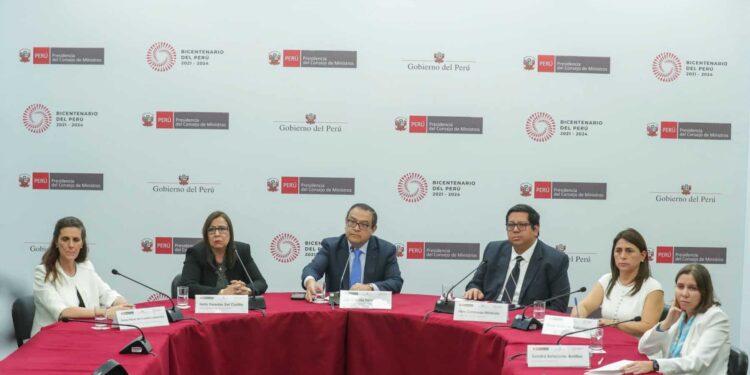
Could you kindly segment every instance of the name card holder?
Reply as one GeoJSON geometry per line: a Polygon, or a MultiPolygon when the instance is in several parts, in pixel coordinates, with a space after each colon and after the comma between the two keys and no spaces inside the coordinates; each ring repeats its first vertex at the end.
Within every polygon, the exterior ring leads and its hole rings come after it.
{"type": "Polygon", "coordinates": [[[384,309],[388,310],[392,309],[392,291],[340,291],[340,307],[347,309],[384,309]]]}
{"type": "MultiPolygon", "coordinates": [[[[541,333],[545,335],[553,335],[560,336],[570,332],[597,327],[598,325],[598,320],[594,319],[590,319],[576,318],[552,315],[546,315],[544,323],[541,333]]],[[[590,338],[591,332],[588,331],[570,335],[570,337],[574,337],[587,339],[590,338]]]]}
{"type": "MultiPolygon", "coordinates": [[[[157,307],[145,308],[139,308],[127,310],[117,310],[115,316],[114,323],[135,325],[141,328],[164,326],[169,326],[165,308],[162,305],[157,307]]],[[[136,329],[134,327],[119,326],[120,330],[136,329]]]]}
{"type": "Polygon", "coordinates": [[[245,295],[196,295],[195,300],[195,314],[248,314],[248,297],[245,295]]]}
{"type": "Polygon", "coordinates": [[[590,368],[590,354],[588,345],[527,345],[527,365],[529,368],[542,367],[551,367],[558,368],[562,367],[571,368],[590,368]]]}
{"type": "Polygon", "coordinates": [[[482,322],[503,323],[507,323],[508,319],[508,306],[507,304],[457,299],[455,302],[455,306],[453,318],[454,321],[469,321],[482,322]]]}

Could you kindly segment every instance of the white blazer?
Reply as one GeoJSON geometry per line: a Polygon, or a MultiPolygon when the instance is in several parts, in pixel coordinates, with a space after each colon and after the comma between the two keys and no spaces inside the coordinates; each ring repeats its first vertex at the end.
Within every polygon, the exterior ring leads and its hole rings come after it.
{"type": "MultiPolygon", "coordinates": [[[[668,374],[726,374],[730,350],[729,325],[728,317],[719,306],[715,305],[708,309],[705,313],[696,315],[684,342],[680,357],[674,358],[666,358],[669,354],[669,348],[677,333],[679,323],[673,324],[667,332],[660,332],[656,330],[656,326],[647,331],[641,338],[639,342],[639,351],[658,361],[661,373],[668,374]]],[[[679,318],[684,319],[684,313],[679,318]]]]}
{"type": "Polygon", "coordinates": [[[45,279],[46,270],[44,265],[38,265],[35,269],[34,298],[36,310],[32,327],[31,336],[35,335],[44,326],[57,322],[63,310],[70,307],[78,307],[79,303],[76,290],[80,293],[82,300],[87,308],[97,307],[101,304],[109,307],[120,295],[101,279],[96,272],[92,263],[88,260],[77,264],[76,273],[73,277],[68,276],[62,269],[58,261],[56,265],[58,277],[55,283],[45,279]]]}

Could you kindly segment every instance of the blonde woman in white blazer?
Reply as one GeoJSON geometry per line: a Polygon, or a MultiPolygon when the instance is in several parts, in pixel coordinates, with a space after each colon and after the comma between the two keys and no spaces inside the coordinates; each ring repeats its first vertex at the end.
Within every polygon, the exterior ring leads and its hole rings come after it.
{"type": "Polygon", "coordinates": [[[42,264],[36,267],[34,288],[35,314],[31,333],[32,337],[45,326],[56,322],[62,318],[94,318],[98,309],[101,314],[103,308],[107,317],[111,319],[117,310],[134,308],[124,298],[106,284],[96,272],[91,262],[87,260],[88,251],[85,228],[82,222],[74,217],[64,217],[56,223],[51,244],[42,257],[42,264]]]}
{"type": "Polygon", "coordinates": [[[730,350],[729,327],[728,317],[715,299],[710,274],[704,266],[699,264],[691,264],[682,268],[677,275],[674,301],[666,318],[643,335],[639,342],[639,352],[650,356],[651,361],[638,361],[622,368],[623,372],[638,374],[659,371],[665,374],[726,374],[730,350]]]}

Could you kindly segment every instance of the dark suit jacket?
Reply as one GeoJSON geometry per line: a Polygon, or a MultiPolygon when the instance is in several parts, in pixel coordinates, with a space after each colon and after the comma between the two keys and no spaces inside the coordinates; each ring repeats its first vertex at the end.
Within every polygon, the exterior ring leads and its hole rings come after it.
{"type": "MultiPolygon", "coordinates": [[[[324,239],[318,252],[312,261],[302,270],[302,283],[309,275],[318,281],[325,273],[326,288],[329,293],[339,291],[340,281],[346,291],[349,287],[349,269],[347,262],[349,255],[348,243],[345,235],[324,239]],[[342,282],[342,273],[344,273],[342,282]]],[[[373,283],[382,291],[400,292],[403,284],[396,256],[396,249],[394,245],[375,236],[371,236],[368,243],[363,280],[365,284],[373,283]]]]}
{"type": "MultiPolygon", "coordinates": [[[[187,250],[182,273],[180,285],[189,286],[189,294],[191,298],[198,294],[218,294],[221,288],[216,287],[217,277],[215,266],[212,260],[213,254],[209,247],[202,241],[187,250]]],[[[251,288],[256,295],[263,294],[267,288],[267,284],[260,272],[251,255],[250,246],[245,243],[235,241],[234,243],[239,253],[241,259],[253,280],[256,290],[252,287],[238,259],[235,263],[234,267],[228,268],[226,272],[227,280],[242,280],[251,288]]],[[[234,250],[227,248],[228,252],[234,250]]]]}
{"type": "MultiPolygon", "coordinates": [[[[570,292],[570,286],[567,272],[569,261],[567,256],[538,240],[525,274],[519,297],[519,304],[525,306],[531,305],[535,300],[544,300],[552,297],[570,292]]],[[[466,289],[477,288],[483,291],[486,300],[497,300],[504,284],[512,252],[512,245],[508,240],[490,242],[486,247],[483,257],[487,262],[478,269],[473,279],[467,284],[466,289]]],[[[562,312],[567,311],[569,297],[562,297],[549,302],[546,306],[550,309],[562,312]]]]}

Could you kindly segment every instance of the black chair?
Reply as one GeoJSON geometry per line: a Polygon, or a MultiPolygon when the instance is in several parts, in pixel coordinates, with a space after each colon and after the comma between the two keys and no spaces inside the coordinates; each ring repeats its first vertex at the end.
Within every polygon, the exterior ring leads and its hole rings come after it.
{"type": "Polygon", "coordinates": [[[748,354],[733,345],[731,348],[728,364],[728,368],[727,375],[746,375],[748,368],[748,354]]]}
{"type": "Polygon", "coordinates": [[[12,306],[12,317],[15,333],[15,335],[18,347],[22,346],[25,340],[30,338],[35,312],[35,304],[33,295],[16,298],[12,306]]]}
{"type": "Polygon", "coordinates": [[[667,316],[671,307],[671,305],[669,305],[665,304],[662,311],[659,321],[660,322],[664,320],[667,316]]]}
{"type": "Polygon", "coordinates": [[[173,299],[177,298],[177,287],[180,286],[181,280],[181,273],[179,273],[173,278],[171,286],[171,298],[173,299]]]}

